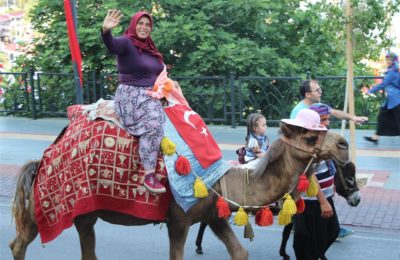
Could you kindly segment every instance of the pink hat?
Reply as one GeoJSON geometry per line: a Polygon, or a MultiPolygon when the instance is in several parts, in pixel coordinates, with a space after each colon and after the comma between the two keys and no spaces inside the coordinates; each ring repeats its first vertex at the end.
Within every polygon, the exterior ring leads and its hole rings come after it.
{"type": "Polygon", "coordinates": [[[316,112],[312,110],[308,109],[302,109],[297,114],[295,119],[283,119],[281,120],[282,122],[287,124],[304,128],[309,130],[318,131],[327,131],[328,129],[320,124],[320,115],[316,112]]]}

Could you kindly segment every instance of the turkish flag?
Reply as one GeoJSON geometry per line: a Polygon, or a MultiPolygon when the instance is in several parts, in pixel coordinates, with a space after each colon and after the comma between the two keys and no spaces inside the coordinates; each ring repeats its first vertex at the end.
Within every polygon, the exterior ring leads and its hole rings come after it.
{"type": "Polygon", "coordinates": [[[175,127],[182,138],[190,148],[202,167],[207,168],[216,161],[222,158],[222,154],[218,146],[201,117],[189,107],[179,104],[177,104],[172,106],[164,108],[166,114],[175,127]]]}

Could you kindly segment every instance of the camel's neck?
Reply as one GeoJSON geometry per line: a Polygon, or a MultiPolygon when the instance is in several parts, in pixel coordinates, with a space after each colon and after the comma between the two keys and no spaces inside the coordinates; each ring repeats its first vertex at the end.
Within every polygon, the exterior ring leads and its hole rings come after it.
{"type": "Polygon", "coordinates": [[[307,162],[295,160],[287,153],[283,153],[280,157],[272,162],[267,164],[262,174],[255,175],[251,172],[247,173],[247,169],[231,169],[225,178],[228,189],[228,198],[236,202],[241,205],[254,206],[261,206],[270,204],[282,198],[285,193],[293,191],[295,189],[299,175],[303,172],[307,162]]]}

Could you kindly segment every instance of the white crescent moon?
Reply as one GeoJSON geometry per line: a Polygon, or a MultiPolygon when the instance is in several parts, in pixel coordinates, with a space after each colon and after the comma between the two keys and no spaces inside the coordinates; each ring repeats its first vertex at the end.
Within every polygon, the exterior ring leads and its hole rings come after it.
{"type": "Polygon", "coordinates": [[[184,121],[190,125],[194,128],[197,129],[194,124],[189,121],[190,114],[191,115],[196,115],[197,113],[193,111],[185,111],[184,114],[184,121]]]}

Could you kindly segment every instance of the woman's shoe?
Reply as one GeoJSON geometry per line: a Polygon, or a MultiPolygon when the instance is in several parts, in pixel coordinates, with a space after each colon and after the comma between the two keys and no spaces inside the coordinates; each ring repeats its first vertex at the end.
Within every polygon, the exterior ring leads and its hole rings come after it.
{"type": "Polygon", "coordinates": [[[375,144],[378,144],[378,140],[377,139],[373,139],[373,138],[368,136],[364,136],[364,139],[375,144]]]}

